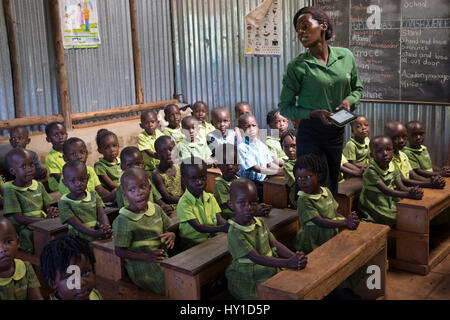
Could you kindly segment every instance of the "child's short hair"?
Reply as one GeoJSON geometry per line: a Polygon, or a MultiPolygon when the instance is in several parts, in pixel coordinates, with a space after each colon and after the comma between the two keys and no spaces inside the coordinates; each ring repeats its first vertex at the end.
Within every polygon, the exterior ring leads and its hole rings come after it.
{"type": "Polygon", "coordinates": [[[47,124],[45,128],[45,132],[48,137],[50,135],[50,131],[55,127],[58,125],[60,125],[64,127],[65,128],[64,124],[60,122],[52,122],[48,124],[47,124]]]}
{"type": "MultiPolygon", "coordinates": [[[[121,177],[120,181],[121,185],[125,183],[127,178],[131,177],[135,177],[142,176],[147,177],[145,172],[143,169],[137,168],[132,168],[125,170],[121,177]]],[[[147,178],[146,180],[148,181],[147,178]]]]}
{"type": "Polygon", "coordinates": [[[28,153],[31,157],[31,153],[25,149],[19,147],[11,150],[6,154],[5,158],[9,165],[10,166],[11,166],[15,163],[14,158],[14,157],[19,156],[26,156],[28,153]]]}
{"type": "Polygon", "coordinates": [[[23,126],[19,126],[21,125],[17,126],[16,126],[12,128],[9,130],[9,134],[10,134],[14,132],[19,130],[22,131],[26,132],[27,136],[29,132],[28,131],[27,127],[23,126]]]}
{"type": "Polygon", "coordinates": [[[155,144],[155,150],[160,150],[162,142],[163,143],[173,141],[170,136],[164,135],[165,136],[160,136],[160,137],[156,139],[155,144]]]}
{"type": "Polygon", "coordinates": [[[374,146],[376,142],[377,144],[380,140],[385,139],[391,140],[392,139],[388,136],[386,135],[378,135],[370,140],[369,146],[369,150],[372,152],[374,150],[374,146]]]}
{"type": "Polygon", "coordinates": [[[268,112],[266,119],[266,123],[269,125],[272,121],[274,118],[276,114],[280,112],[278,108],[276,109],[274,109],[268,112]]]}
{"type": "Polygon", "coordinates": [[[296,133],[295,130],[291,129],[289,129],[282,133],[282,135],[280,137],[280,143],[282,148],[283,146],[283,142],[285,138],[289,136],[290,137],[293,139],[296,137],[296,133]]]}
{"type": "Polygon", "coordinates": [[[251,114],[245,113],[247,114],[243,114],[239,117],[238,122],[238,127],[241,129],[243,129],[245,122],[248,118],[253,118],[257,119],[251,114]]]}
{"type": "Polygon", "coordinates": [[[206,167],[206,163],[201,159],[197,157],[190,157],[188,158],[182,159],[182,162],[180,166],[180,173],[182,177],[186,177],[187,175],[188,169],[192,166],[202,165],[206,167]]]}
{"type": "Polygon", "coordinates": [[[147,111],[143,111],[140,116],[140,120],[141,122],[144,121],[145,117],[150,114],[154,115],[158,120],[158,115],[156,111],[154,110],[145,110],[147,111]]]}
{"type": "Polygon", "coordinates": [[[117,135],[114,133],[106,129],[102,128],[103,129],[98,130],[96,137],[96,142],[98,147],[100,147],[101,143],[102,143],[103,139],[109,136],[113,136],[114,137],[118,140],[117,135]]]}
{"type": "MultiPolygon", "coordinates": [[[[367,121],[368,119],[365,115],[361,114],[358,114],[358,116],[357,114],[355,120],[359,118],[365,118],[367,121]]],[[[353,130],[356,123],[356,121],[352,121],[354,122],[351,122],[351,126],[352,130],[353,130]]]]}
{"type": "Polygon", "coordinates": [[[179,107],[175,104],[170,104],[164,107],[164,112],[167,117],[168,113],[171,108],[177,108],[179,111],[179,107]]]}
{"type": "Polygon", "coordinates": [[[56,272],[59,271],[61,275],[64,275],[71,264],[74,257],[76,262],[80,261],[83,255],[91,263],[93,271],[95,272],[95,258],[92,252],[88,241],[78,236],[67,234],[59,237],[51,241],[44,247],[40,257],[40,264],[39,269],[42,279],[46,284],[50,285],[54,284],[56,277],[56,272]]]}
{"type": "Polygon", "coordinates": [[[413,121],[409,121],[406,125],[406,128],[409,133],[416,125],[420,125],[422,126],[424,125],[420,122],[416,120],[411,120],[413,121]]]}
{"type": "Polygon", "coordinates": [[[63,176],[66,176],[65,172],[69,169],[74,168],[78,168],[82,169],[87,170],[85,163],[84,163],[79,160],[73,160],[68,162],[64,165],[62,170],[63,176]]]}
{"type": "Polygon", "coordinates": [[[195,122],[199,121],[194,117],[190,115],[185,117],[181,120],[181,124],[183,128],[186,124],[188,120],[193,120],[195,122]]]}
{"type": "Polygon", "coordinates": [[[303,155],[297,158],[296,162],[294,166],[293,171],[295,174],[296,170],[307,169],[317,174],[321,174],[325,172],[321,159],[318,155],[314,154],[306,154],[308,155],[303,155]]]}
{"type": "Polygon", "coordinates": [[[244,102],[238,102],[235,106],[235,113],[237,114],[241,106],[245,105],[249,105],[249,103],[247,102],[242,101],[244,102]]]}
{"type": "Polygon", "coordinates": [[[195,111],[196,108],[202,105],[204,105],[207,109],[207,110],[209,109],[207,104],[205,102],[201,101],[199,101],[195,102],[192,106],[192,110],[195,111]]]}
{"type": "Polygon", "coordinates": [[[72,137],[66,141],[65,142],[63,146],[63,154],[67,154],[68,149],[70,145],[77,143],[82,143],[86,148],[86,146],[85,142],[81,139],[76,137],[72,137]]]}
{"type": "Polygon", "coordinates": [[[141,152],[137,147],[133,146],[128,146],[123,149],[120,154],[120,161],[123,163],[125,161],[125,157],[132,154],[141,154],[141,152]]]}

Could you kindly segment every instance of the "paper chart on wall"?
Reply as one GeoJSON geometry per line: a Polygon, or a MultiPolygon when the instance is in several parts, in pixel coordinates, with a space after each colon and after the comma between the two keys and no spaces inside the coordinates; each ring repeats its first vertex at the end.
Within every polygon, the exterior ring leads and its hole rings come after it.
{"type": "Polygon", "coordinates": [[[264,2],[245,16],[245,56],[277,57],[281,57],[281,35],[281,0],[265,0],[264,2]]]}
{"type": "Polygon", "coordinates": [[[97,48],[101,45],[98,23],[98,19],[97,0],[60,0],[61,25],[63,37],[64,47],[65,49],[78,48],[97,48]]]}

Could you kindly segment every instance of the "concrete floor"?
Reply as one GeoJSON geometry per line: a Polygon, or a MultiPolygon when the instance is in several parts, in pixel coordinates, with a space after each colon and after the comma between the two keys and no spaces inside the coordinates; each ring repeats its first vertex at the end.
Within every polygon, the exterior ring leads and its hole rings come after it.
{"type": "Polygon", "coordinates": [[[444,260],[433,269],[428,275],[424,276],[411,273],[399,270],[392,269],[388,270],[387,285],[387,300],[450,300],[450,254],[444,260]]]}

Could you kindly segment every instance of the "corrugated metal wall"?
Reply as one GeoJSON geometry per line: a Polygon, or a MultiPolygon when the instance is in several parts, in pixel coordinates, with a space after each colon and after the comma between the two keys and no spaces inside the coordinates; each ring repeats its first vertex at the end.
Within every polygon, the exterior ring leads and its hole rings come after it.
{"type": "MultiPolygon", "coordinates": [[[[239,101],[249,101],[261,127],[266,128],[266,113],[277,106],[283,74],[287,63],[303,49],[298,40],[292,24],[293,15],[309,1],[281,0],[283,13],[282,29],[282,54],[280,58],[244,58],[244,44],[242,40],[244,32],[244,16],[262,2],[262,0],[172,0],[173,10],[177,84],[178,91],[183,93],[188,104],[201,99],[209,104],[210,110],[219,106],[228,107],[234,119],[234,104],[239,101]]],[[[450,107],[439,106],[373,103],[362,103],[357,112],[367,115],[372,127],[372,136],[382,134],[384,122],[395,119],[404,123],[416,119],[423,121],[429,129],[426,142],[430,149],[433,160],[437,165],[442,165],[446,159],[450,134],[450,107]]],[[[348,126],[345,139],[350,139],[351,132],[348,126]]]]}
{"type": "Polygon", "coordinates": [[[258,0],[171,0],[173,1],[177,78],[177,88],[181,88],[187,103],[192,103],[198,100],[202,100],[208,103],[210,109],[220,106],[228,107],[234,119],[234,105],[240,101],[248,101],[252,107],[259,123],[265,126],[265,114],[277,105],[282,76],[287,63],[300,52],[300,45],[296,38],[291,21],[291,16],[307,1],[281,1],[283,10],[281,26],[283,52],[281,58],[250,58],[244,57],[244,44],[241,40],[244,36],[244,15],[258,6],[262,1],[258,0]]]}
{"type": "Polygon", "coordinates": [[[73,113],[94,111],[135,104],[135,85],[129,7],[129,0],[98,0],[99,31],[101,40],[101,47],[94,49],[71,49],[65,51],[71,108],[73,113]]]}
{"type": "Polygon", "coordinates": [[[24,109],[24,116],[47,115],[59,113],[58,108],[54,70],[54,60],[51,54],[47,24],[47,12],[44,4],[44,0],[24,0],[20,1],[12,1],[12,9],[15,22],[18,55],[22,86],[24,109]]]}
{"type": "MultiPolygon", "coordinates": [[[[0,42],[2,45],[0,47],[0,120],[5,120],[9,119],[14,118],[14,101],[11,70],[10,57],[8,47],[8,43],[7,32],[3,10],[3,3],[4,2],[0,1],[0,42]]],[[[0,136],[2,133],[0,130],[0,136]]]]}
{"type": "Polygon", "coordinates": [[[173,57],[173,51],[171,23],[170,1],[164,0],[137,0],[137,14],[139,41],[141,57],[142,77],[144,97],[146,102],[158,101],[171,99],[175,91],[173,57]]]}

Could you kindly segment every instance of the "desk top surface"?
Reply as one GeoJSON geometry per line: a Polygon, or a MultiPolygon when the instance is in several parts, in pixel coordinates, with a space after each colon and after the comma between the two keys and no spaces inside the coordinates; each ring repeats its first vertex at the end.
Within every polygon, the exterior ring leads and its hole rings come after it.
{"type": "Polygon", "coordinates": [[[358,255],[367,254],[367,248],[379,250],[373,247],[377,242],[380,248],[386,245],[387,235],[390,228],[384,225],[361,222],[357,230],[353,231],[349,230],[345,230],[340,233],[315,250],[308,254],[308,262],[306,268],[302,270],[284,270],[268,280],[262,285],[271,290],[286,292],[294,296],[302,296],[312,288],[315,283],[324,281],[347,265],[353,263],[358,255]]]}
{"type": "Polygon", "coordinates": [[[444,189],[437,189],[423,188],[424,194],[422,199],[420,200],[407,199],[405,198],[398,202],[397,207],[423,207],[427,209],[427,210],[431,210],[439,204],[442,204],[442,202],[448,203],[450,206],[450,177],[445,178],[446,184],[444,189]]]}

